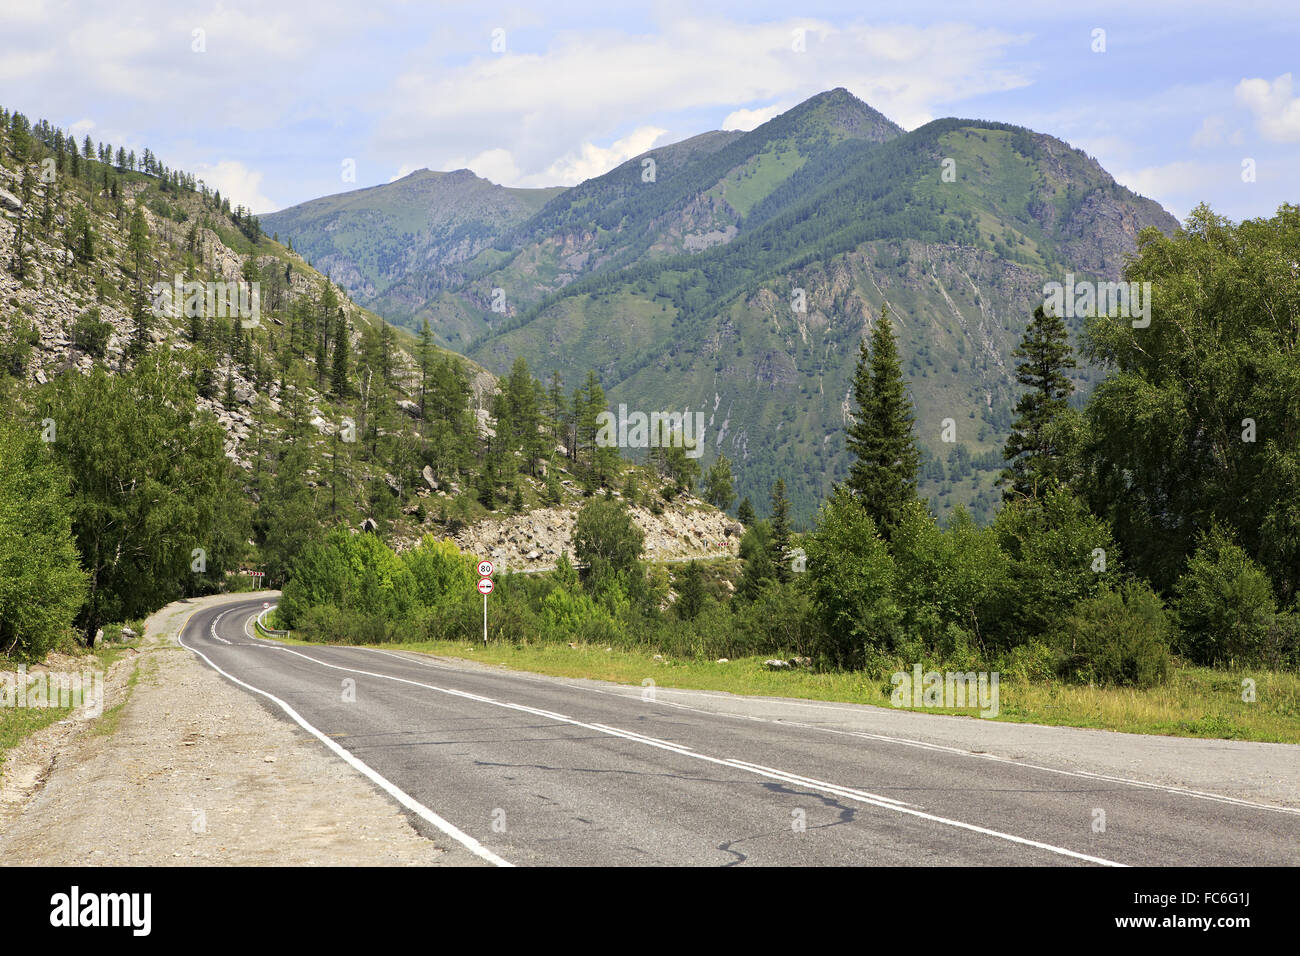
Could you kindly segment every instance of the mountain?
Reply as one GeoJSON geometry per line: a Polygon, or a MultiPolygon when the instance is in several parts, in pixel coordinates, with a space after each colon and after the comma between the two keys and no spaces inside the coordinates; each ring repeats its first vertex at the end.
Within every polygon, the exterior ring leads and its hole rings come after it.
{"type": "MultiPolygon", "coordinates": [[[[560,424],[532,409],[533,420],[510,419],[495,376],[464,356],[422,342],[359,305],[298,253],[268,236],[261,220],[150,156],[147,169],[113,159],[112,147],[78,149],[74,140],[49,125],[0,108],[0,436],[38,432],[53,413],[59,435],[88,434],[103,440],[94,454],[119,472],[92,487],[127,489],[116,496],[130,504],[137,479],[149,483],[150,495],[229,513],[206,529],[229,546],[209,553],[207,577],[198,585],[185,556],[177,587],[222,586],[224,572],[241,564],[264,568],[272,584],[283,579],[302,545],[334,525],[371,528],[402,549],[430,534],[454,538],[511,567],[552,567],[568,543],[577,509],[594,491],[590,447],[579,449],[560,424]],[[114,424],[124,434],[141,425],[120,389],[134,389],[141,412],[171,408],[186,417],[185,434],[200,434],[200,456],[225,488],[220,494],[193,488],[165,496],[159,487],[170,474],[144,474],[131,453],[108,446],[114,424]],[[57,415],[61,394],[87,394],[88,413],[72,424],[57,415]],[[190,315],[181,303],[203,303],[186,289],[175,310],[161,293],[194,283],[215,297],[190,315]],[[250,307],[249,317],[214,307],[234,290],[250,307]],[[250,309],[253,287],[259,290],[258,311],[250,309]]],[[[658,560],[716,555],[720,542],[735,547],[734,522],[647,469],[622,482],[621,468],[604,461],[608,483],[623,488],[646,535],[647,554],[658,560]]],[[[150,520],[147,507],[130,543],[135,562],[146,564],[152,541],[183,533],[150,520]]],[[[179,442],[153,425],[143,447],[173,449],[179,442]]],[[[195,544],[188,537],[172,548],[188,557],[195,544]]],[[[543,386],[529,379],[522,388],[530,394],[543,386]]]]}
{"type": "MultiPolygon", "coordinates": [[[[772,480],[785,478],[796,514],[806,523],[833,483],[848,471],[842,439],[857,344],[887,304],[896,325],[924,454],[921,492],[942,515],[961,503],[986,520],[997,505],[996,477],[1016,395],[1012,354],[1047,281],[1076,276],[1117,280],[1144,227],[1173,233],[1179,223],[1158,205],[1116,184],[1094,159],[1054,137],[996,122],[944,118],[908,133],[842,89],[814,97],[747,133],[711,133],[638,156],[604,175],[565,191],[472,259],[456,264],[459,280],[425,285],[432,296],[411,320],[429,319],[440,339],[501,374],[517,354],[526,356],[535,375],[558,371],[570,386],[595,368],[612,402],[640,410],[704,411],[709,418],[705,463],[721,452],[737,463],[737,491],[763,506],[772,480]],[[956,442],[942,441],[947,418],[955,425],[956,442]]],[[[1082,398],[1097,371],[1082,367],[1076,380],[1082,398]]]]}
{"type": "Polygon", "coordinates": [[[539,211],[547,202],[564,191],[562,187],[539,189],[515,189],[498,186],[465,169],[445,173],[421,169],[389,184],[356,190],[307,202],[261,217],[266,231],[293,241],[296,249],[361,303],[378,309],[397,322],[408,317],[420,303],[417,288],[392,288],[405,278],[417,274],[426,282],[458,276],[451,270],[539,211]]]}

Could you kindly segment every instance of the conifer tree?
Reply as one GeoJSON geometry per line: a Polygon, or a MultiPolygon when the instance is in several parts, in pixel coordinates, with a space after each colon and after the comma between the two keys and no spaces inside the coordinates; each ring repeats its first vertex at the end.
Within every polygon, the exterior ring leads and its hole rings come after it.
{"type": "Polygon", "coordinates": [[[789,510],[790,506],[787,498],[783,479],[777,479],[771,490],[771,555],[777,579],[784,582],[790,579],[792,572],[788,562],[791,534],[789,510]]]}
{"type": "Polygon", "coordinates": [[[862,341],[853,386],[859,413],[847,431],[846,444],[855,457],[847,483],[848,490],[861,502],[887,539],[909,501],[915,498],[920,457],[913,431],[913,409],[902,375],[897,346],[886,306],[872,335],[870,351],[862,341]]]}
{"type": "Polygon", "coordinates": [[[349,394],[350,354],[350,338],[346,318],[341,309],[338,313],[336,331],[334,337],[334,347],[333,362],[331,372],[331,391],[337,398],[344,398],[349,394]]]}
{"type": "Polygon", "coordinates": [[[1019,346],[1011,354],[1023,360],[1017,365],[1016,376],[1018,382],[1028,389],[1020,398],[1015,407],[1017,415],[1003,453],[1009,466],[998,479],[1004,486],[1004,498],[1008,500],[1018,496],[1036,496],[1044,490],[1047,483],[1058,480],[1061,451],[1054,442],[1050,427],[1055,419],[1066,410],[1074,387],[1065,370],[1076,367],[1064,322],[1054,311],[1048,312],[1040,305],[1036,310],[1019,346]]]}
{"type": "Polygon", "coordinates": [[[745,496],[738,507],[737,518],[740,523],[747,528],[755,523],[756,517],[753,507],[748,496],[745,496]]]}

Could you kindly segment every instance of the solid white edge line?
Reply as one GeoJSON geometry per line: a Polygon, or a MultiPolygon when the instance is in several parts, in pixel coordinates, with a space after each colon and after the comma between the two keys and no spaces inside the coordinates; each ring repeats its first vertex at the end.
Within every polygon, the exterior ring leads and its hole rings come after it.
{"type": "Polygon", "coordinates": [[[277,705],[300,726],[318,739],[350,766],[365,776],[405,807],[486,861],[500,867],[513,867],[511,863],[489,850],[476,840],[413,798],[309,723],[287,703],[269,692],[253,686],[226,672],[200,651],[184,643],[183,626],[178,635],[179,644],[198,656],[219,673],[236,684],[265,697],[277,705]]]}
{"type": "MultiPolygon", "coordinates": [[[[755,765],[684,750],[675,745],[612,728],[580,721],[557,713],[454,689],[440,687],[404,678],[329,663],[286,648],[290,653],[324,667],[411,685],[504,708],[545,717],[587,729],[676,753],[680,755],[715,764],[725,766],[788,783],[797,782],[785,772],[764,770],[755,765]]],[[[820,783],[803,785],[850,798],[859,802],[948,826],[962,829],[1084,861],[1111,867],[1126,867],[1123,863],[1092,856],[1049,844],[955,820],[850,791],[837,785],[820,783]]]]}

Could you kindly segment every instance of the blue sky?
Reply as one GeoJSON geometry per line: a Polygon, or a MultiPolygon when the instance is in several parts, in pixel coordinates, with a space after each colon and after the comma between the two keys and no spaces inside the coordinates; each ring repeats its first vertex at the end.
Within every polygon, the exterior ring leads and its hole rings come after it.
{"type": "Polygon", "coordinates": [[[936,117],[959,116],[1011,122],[1056,135],[1096,157],[1118,180],[1183,217],[1200,200],[1234,219],[1270,215],[1281,202],[1300,202],[1300,3],[1290,2],[1186,3],[862,3],[553,3],[543,12],[522,4],[396,0],[280,2],[153,0],[131,3],[0,0],[0,103],[115,145],[152,149],[167,163],[189,170],[259,212],[392,179],[415,169],[469,168],[496,182],[520,186],[573,184],[654,146],[716,128],[748,128],[820,91],[841,85],[910,130],[936,117]],[[355,182],[345,179],[348,159],[355,163],[355,182]]]}

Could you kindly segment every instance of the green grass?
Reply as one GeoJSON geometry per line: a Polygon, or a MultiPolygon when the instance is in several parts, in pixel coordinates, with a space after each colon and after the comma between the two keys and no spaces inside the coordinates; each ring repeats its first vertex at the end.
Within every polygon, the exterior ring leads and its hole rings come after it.
{"type": "MultiPolygon", "coordinates": [[[[1167,685],[1144,690],[1002,680],[999,687],[1000,709],[997,721],[1094,728],[1129,733],[1300,744],[1300,674],[1264,671],[1227,672],[1185,666],[1174,670],[1167,685]],[[1246,677],[1256,681],[1256,702],[1242,701],[1242,682],[1246,677]]],[[[552,676],[596,679],[637,686],[650,679],[659,687],[719,691],[744,696],[771,696],[891,707],[889,679],[864,672],[771,671],[765,668],[762,657],[733,659],[724,665],[711,661],[665,658],[656,662],[653,651],[634,651],[590,645],[540,644],[467,644],[463,642],[424,642],[382,645],[388,649],[404,649],[552,676]]],[[[975,715],[977,710],[910,708],[931,713],[975,715]]]]}

